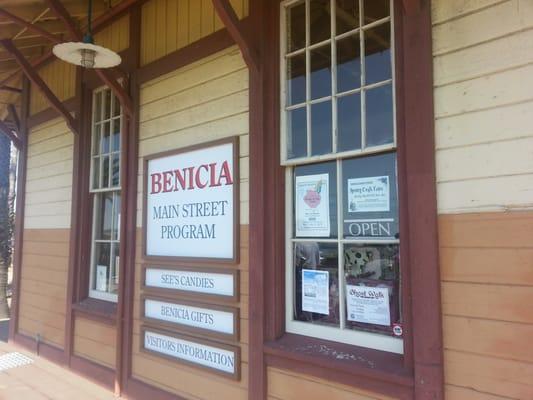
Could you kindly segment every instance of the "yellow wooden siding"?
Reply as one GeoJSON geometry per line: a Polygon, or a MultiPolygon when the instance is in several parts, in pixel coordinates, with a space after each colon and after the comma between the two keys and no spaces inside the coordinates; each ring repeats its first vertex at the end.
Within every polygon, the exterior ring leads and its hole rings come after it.
{"type": "Polygon", "coordinates": [[[129,32],[130,28],[129,23],[129,15],[127,14],[119,19],[96,34],[94,36],[95,43],[99,45],[110,49],[116,52],[121,52],[129,47],[129,32]]]}
{"type": "MultiPolygon", "coordinates": [[[[211,34],[224,27],[216,13],[210,0],[152,0],[145,3],[142,8],[141,39],[141,64],[145,65],[211,34]]],[[[245,18],[248,14],[248,0],[229,0],[239,18],[245,18]]]]}
{"type": "Polygon", "coordinates": [[[41,125],[32,130],[29,137],[27,168],[26,194],[24,223],[26,229],[49,229],[70,228],[72,183],[73,153],[73,135],[67,127],[63,119],[58,118],[41,125]]]}
{"type": "Polygon", "coordinates": [[[267,369],[268,389],[268,395],[270,400],[299,400],[303,399],[310,400],[323,400],[321,399],[334,400],[392,400],[391,397],[375,394],[351,387],[346,386],[293,372],[270,367],[267,369]]]}
{"type": "Polygon", "coordinates": [[[116,362],[116,330],[115,326],[111,326],[78,316],[75,320],[74,341],[74,354],[110,368],[114,369],[116,362]]]}
{"type": "MultiPolygon", "coordinates": [[[[60,101],[65,101],[75,96],[76,72],[76,68],[74,65],[55,59],[39,69],[38,73],[51,90],[60,101]]],[[[50,107],[48,100],[44,97],[35,85],[31,85],[30,104],[30,113],[33,114],[46,109],[50,107]]]]}
{"type": "Polygon", "coordinates": [[[451,215],[440,215],[439,220],[440,258],[441,264],[443,324],[446,392],[447,399],[485,398],[528,399],[533,398],[533,349],[528,344],[533,334],[533,316],[530,305],[533,301],[533,246],[530,241],[533,236],[533,212],[500,212],[451,215]]]}
{"type": "Polygon", "coordinates": [[[63,348],[65,334],[66,296],[68,272],[68,258],[70,229],[25,229],[23,243],[19,313],[19,332],[33,338],[39,336],[44,343],[51,344],[63,348]]]}
{"type": "Polygon", "coordinates": [[[58,118],[32,129],[28,141],[28,150],[24,223],[23,250],[21,273],[21,290],[19,314],[20,318],[19,331],[34,338],[39,334],[44,342],[62,347],[64,342],[65,315],[68,272],[73,152],[73,136],[62,119],[58,118]]]}
{"type": "Polygon", "coordinates": [[[137,225],[138,229],[135,280],[132,371],[135,377],[147,383],[187,398],[206,399],[244,400],[248,398],[248,361],[249,357],[248,310],[249,301],[248,290],[248,149],[248,73],[237,47],[233,47],[149,82],[141,87],[139,145],[139,180],[137,225]],[[240,263],[236,267],[240,272],[240,301],[236,305],[240,312],[241,379],[237,382],[197,368],[190,367],[140,352],[140,321],[142,218],[142,158],[147,155],[231,136],[239,136],[240,158],[240,202],[241,206],[240,225],[240,263]]]}
{"type": "Polygon", "coordinates": [[[529,82],[533,73],[533,2],[526,0],[481,0],[473,1],[453,0],[432,1],[434,66],[438,197],[439,213],[449,213],[487,211],[500,211],[516,208],[529,208],[533,206],[533,158],[530,150],[533,145],[533,92],[525,82],[529,82]]]}

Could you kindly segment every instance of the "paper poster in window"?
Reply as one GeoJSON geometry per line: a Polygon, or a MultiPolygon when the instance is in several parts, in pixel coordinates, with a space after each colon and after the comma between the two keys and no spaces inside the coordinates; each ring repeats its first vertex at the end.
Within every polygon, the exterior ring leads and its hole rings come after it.
{"type": "Polygon", "coordinates": [[[389,295],[389,288],[347,285],[346,295],[347,307],[347,319],[350,321],[360,322],[379,325],[390,326],[391,322],[390,314],[389,295]]]}
{"type": "Polygon", "coordinates": [[[317,175],[297,176],[295,180],[295,208],[296,230],[296,236],[315,237],[330,237],[329,188],[329,174],[319,174],[317,175]]]}
{"type": "Polygon", "coordinates": [[[302,310],[304,311],[322,314],[329,315],[329,271],[310,270],[304,269],[302,271],[302,310]]]}
{"type": "Polygon", "coordinates": [[[363,212],[386,212],[390,211],[390,195],[389,176],[379,176],[375,177],[355,178],[348,179],[348,210],[350,213],[363,212]]]}

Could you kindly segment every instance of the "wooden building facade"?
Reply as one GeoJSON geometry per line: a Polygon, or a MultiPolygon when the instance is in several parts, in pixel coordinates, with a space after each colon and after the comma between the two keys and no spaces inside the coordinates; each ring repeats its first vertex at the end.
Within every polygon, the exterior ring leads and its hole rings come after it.
{"type": "Polygon", "coordinates": [[[533,191],[532,72],[533,3],[527,0],[285,0],[126,0],[114,2],[95,25],[95,42],[122,55],[122,64],[110,74],[118,89],[106,86],[98,74],[48,56],[34,70],[67,112],[62,114],[32,76],[22,75],[18,100],[20,153],[17,199],[13,312],[9,339],[132,399],[262,400],[333,399],[497,400],[533,398],[533,317],[533,191]],[[214,281],[213,286],[180,283],[186,276],[187,282],[214,281]],[[189,212],[192,225],[180,225],[189,212]]]}

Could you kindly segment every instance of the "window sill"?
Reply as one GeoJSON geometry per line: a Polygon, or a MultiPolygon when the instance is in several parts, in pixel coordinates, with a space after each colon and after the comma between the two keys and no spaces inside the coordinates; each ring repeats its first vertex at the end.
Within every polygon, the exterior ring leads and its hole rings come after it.
{"type": "Polygon", "coordinates": [[[116,325],[117,304],[115,303],[91,298],[87,298],[72,306],[76,314],[108,325],[116,325]]]}
{"type": "Polygon", "coordinates": [[[264,349],[266,356],[267,365],[274,367],[312,376],[369,391],[379,393],[401,399],[413,399],[414,380],[412,370],[404,366],[403,356],[396,354],[339,343],[293,334],[286,334],[278,340],[266,343],[264,349]]]}

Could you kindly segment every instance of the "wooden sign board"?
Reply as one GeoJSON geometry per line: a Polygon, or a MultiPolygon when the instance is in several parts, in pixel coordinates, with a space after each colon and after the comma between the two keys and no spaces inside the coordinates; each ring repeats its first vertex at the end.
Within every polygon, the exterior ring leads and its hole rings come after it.
{"type": "Polygon", "coordinates": [[[158,266],[147,265],[143,267],[143,287],[146,291],[165,296],[167,295],[174,296],[177,294],[187,297],[205,300],[238,302],[238,286],[239,288],[238,270],[217,268],[197,268],[158,266]]]}
{"type": "Polygon", "coordinates": [[[233,263],[238,261],[239,248],[238,244],[239,230],[239,178],[238,165],[239,161],[238,138],[232,138],[148,156],[144,160],[144,202],[143,217],[144,239],[143,244],[145,258],[152,259],[202,261],[233,263]]]}
{"type": "Polygon", "coordinates": [[[168,332],[152,328],[144,325],[141,329],[141,351],[147,352],[154,355],[161,356],[167,359],[208,370],[216,373],[236,380],[240,380],[240,348],[233,346],[225,345],[183,335],[168,332]]]}
{"type": "Polygon", "coordinates": [[[142,313],[141,318],[153,325],[159,324],[166,328],[176,329],[203,336],[211,336],[215,338],[238,340],[239,336],[239,314],[238,309],[234,308],[215,305],[208,305],[180,300],[173,301],[163,298],[155,298],[143,296],[141,299],[142,303],[142,313]]]}

